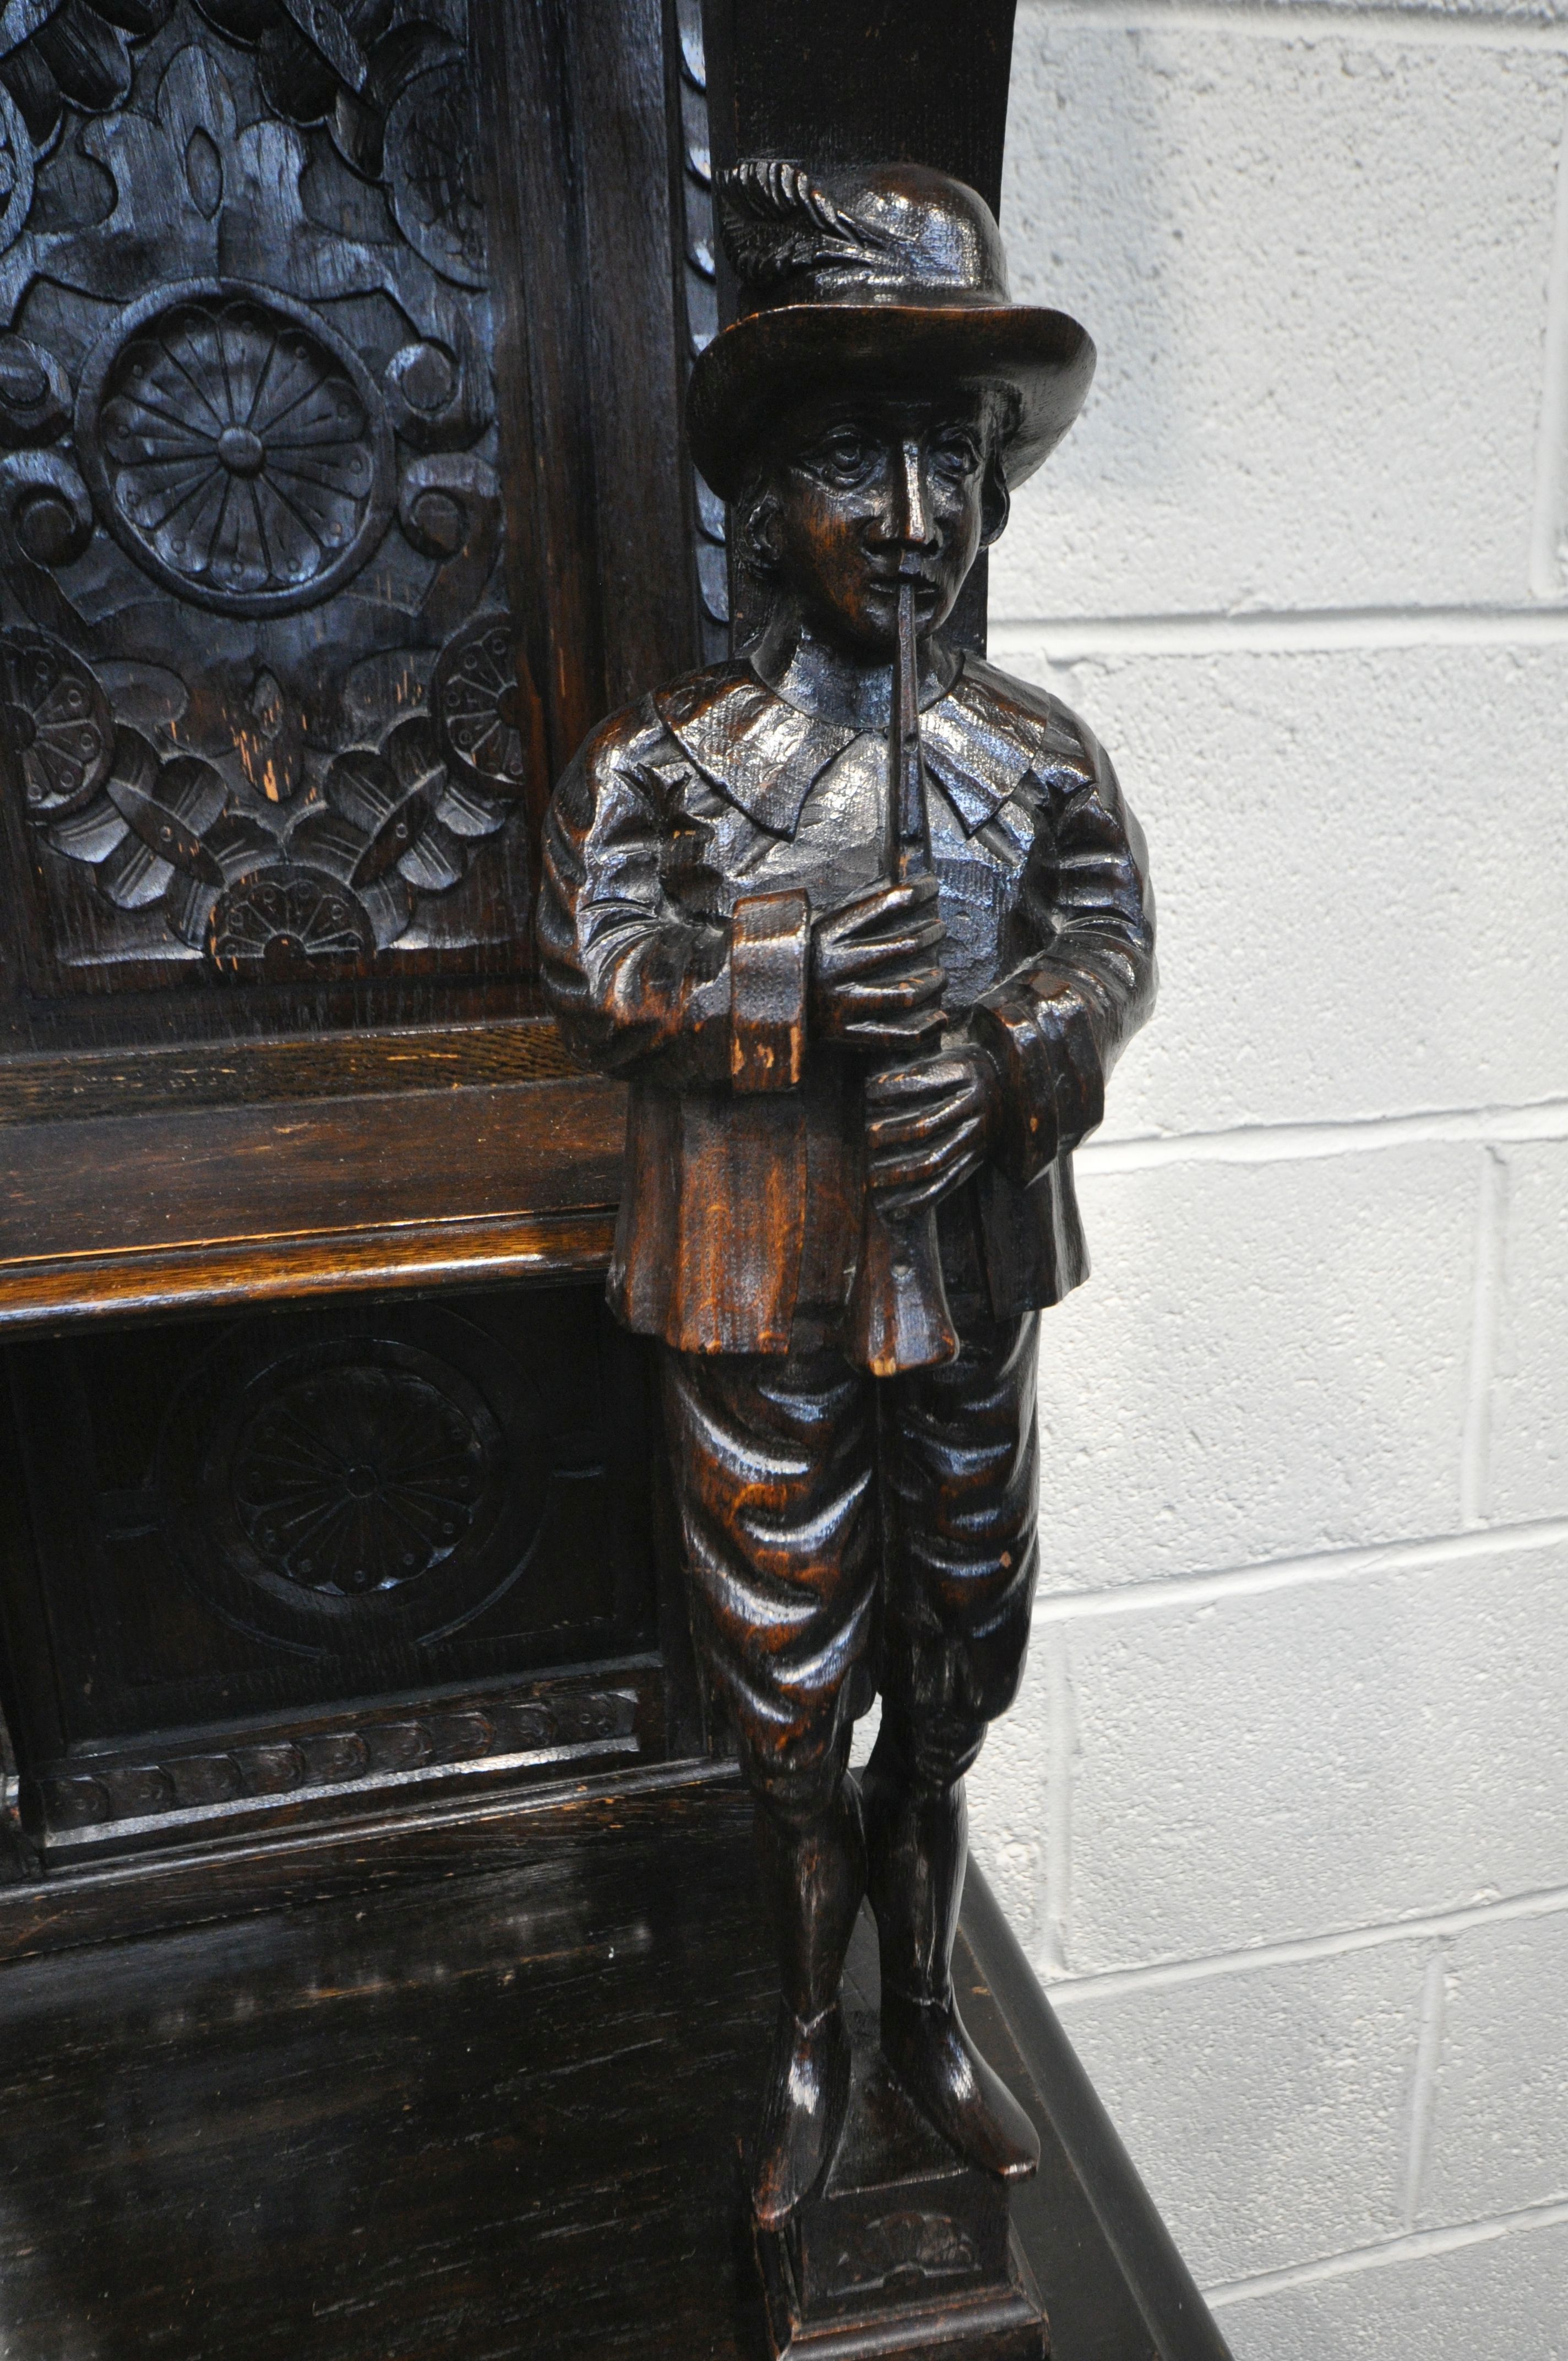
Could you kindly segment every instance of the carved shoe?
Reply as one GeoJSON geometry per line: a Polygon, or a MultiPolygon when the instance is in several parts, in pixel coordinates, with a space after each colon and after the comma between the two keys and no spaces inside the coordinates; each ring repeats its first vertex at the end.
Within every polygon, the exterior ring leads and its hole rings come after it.
{"type": "Polygon", "coordinates": [[[884,2055],[902,2085],[932,2124],[970,2163],[1008,2180],[1025,2179],[1036,2170],[1041,2154],[1038,2135],[1013,2095],[971,2044],[950,1996],[945,2001],[910,1997],[884,1988],[882,2007],[882,2039],[884,2055]]]}
{"type": "Polygon", "coordinates": [[[799,2019],[786,2007],[782,2010],[758,2144],[753,2201],[757,2220],[765,2229],[779,2230],[832,2159],[843,2125],[850,2081],[850,2044],[839,2004],[836,2002],[809,2020],[799,2019]]]}

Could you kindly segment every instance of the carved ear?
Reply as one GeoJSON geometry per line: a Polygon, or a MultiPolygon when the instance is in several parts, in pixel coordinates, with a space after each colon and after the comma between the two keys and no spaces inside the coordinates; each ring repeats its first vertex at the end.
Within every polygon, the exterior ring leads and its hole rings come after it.
{"type": "Polygon", "coordinates": [[[779,571],[779,556],[776,544],[779,505],[777,493],[772,484],[753,482],[742,491],[733,509],[733,527],[740,563],[761,579],[773,579],[779,571]]]}
{"type": "Polygon", "coordinates": [[[993,452],[987,464],[981,495],[981,546],[987,550],[1000,538],[1009,521],[1011,495],[1006,482],[1000,452],[993,452]]]}
{"type": "Polygon", "coordinates": [[[872,228],[843,213],[798,164],[777,159],[748,159],[719,176],[720,225],[725,247],[739,278],[747,287],[766,288],[800,270],[832,263],[873,267],[883,261],[887,243],[872,228]]]}

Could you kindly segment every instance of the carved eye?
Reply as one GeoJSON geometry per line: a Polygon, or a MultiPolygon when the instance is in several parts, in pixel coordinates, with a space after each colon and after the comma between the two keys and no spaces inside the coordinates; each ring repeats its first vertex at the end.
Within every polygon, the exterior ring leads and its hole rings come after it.
{"type": "Polygon", "coordinates": [[[942,431],[934,437],[929,447],[930,461],[934,469],[953,480],[959,480],[980,467],[981,456],[977,441],[965,430],[956,428],[942,431]]]}
{"type": "Polygon", "coordinates": [[[826,437],[812,454],[811,466],[826,482],[847,489],[863,482],[874,468],[879,452],[872,438],[854,427],[843,426],[826,437]]]}

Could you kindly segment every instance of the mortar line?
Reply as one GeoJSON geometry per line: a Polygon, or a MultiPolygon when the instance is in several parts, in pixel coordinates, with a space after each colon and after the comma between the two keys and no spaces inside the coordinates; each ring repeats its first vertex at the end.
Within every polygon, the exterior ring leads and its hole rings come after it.
{"type": "Polygon", "coordinates": [[[1047,1974],[1066,1974],[1070,1899],[1072,1789],[1076,1736],[1073,1698],[1067,1656],[1067,1632],[1059,1626],[1047,1637],[1047,1763],[1045,1957],[1047,1974]]]}
{"type": "Polygon", "coordinates": [[[1449,1978],[1449,1955],[1446,1944],[1440,1944],[1427,1961],[1423,1981],[1418,2044],[1412,2085],[1404,2196],[1403,2217],[1406,2232],[1414,2232],[1419,2215],[1436,2103],[1441,2067],[1449,1978]]]}
{"type": "Polygon", "coordinates": [[[1171,1990],[1223,1977],[1343,1958],[1402,1944],[1449,1940],[1471,1929],[1558,1915],[1568,1909],[1568,1886],[1458,1906],[1450,1910],[1275,1941],[1252,1947],[1126,1968],[1080,1973],[1047,1981],[1046,1988],[1051,2004],[1070,2009],[1078,2001],[1171,1990]]]}
{"type": "Polygon", "coordinates": [[[1558,2226],[1568,2221],[1568,2202],[1554,2201],[1482,2220],[1404,2235],[1310,2262],[1208,2287],[1203,2291],[1206,2303],[1219,2310],[1286,2290],[1346,2277],[1401,2262],[1438,2257],[1513,2235],[1558,2226]]]}
{"type": "Polygon", "coordinates": [[[1530,588],[1539,599],[1562,599],[1566,587],[1561,541],[1568,518],[1564,511],[1564,471],[1568,465],[1568,101],[1566,97],[1558,153],[1553,232],[1547,283],[1541,391],[1536,451],[1530,567],[1530,588]]]}
{"type": "Polygon", "coordinates": [[[1224,5],[1224,0],[1020,0],[1020,13],[1045,16],[1056,27],[1143,30],[1174,29],[1225,32],[1285,41],[1334,37],[1365,48],[1396,36],[1410,45],[1492,47],[1560,50],[1568,47],[1568,22],[1488,15],[1453,16],[1428,9],[1391,5],[1334,6],[1319,0],[1301,0],[1301,5],[1224,5]],[[1357,31],[1372,36],[1356,41],[1357,31]]]}
{"type": "Polygon", "coordinates": [[[1527,606],[1396,607],[1371,609],[1179,612],[1092,616],[993,617],[987,631],[992,660],[1042,659],[1063,664],[1126,655],[1358,652],[1450,646],[1502,647],[1555,647],[1568,644],[1567,604],[1527,606]]]}
{"type": "Polygon", "coordinates": [[[1505,1159],[1490,1145],[1482,1156],[1477,1209],[1475,1279],[1465,1411],[1460,1458],[1461,1522],[1469,1529],[1483,1525],[1487,1502],[1492,1403],[1501,1308],[1501,1282],[1508,1172],[1505,1159]]]}
{"type": "Polygon", "coordinates": [[[1076,1153],[1079,1171],[1127,1172],[1192,1163],[1260,1164],[1310,1159],[1409,1145],[1528,1144],[1568,1137],[1568,1099],[1555,1097],[1524,1104],[1425,1110],[1406,1115],[1311,1122],[1243,1125],[1204,1132],[1136,1135],[1123,1138],[1090,1139],[1076,1153]]]}
{"type": "Polygon", "coordinates": [[[1530,1550],[1556,1548],[1568,1543],[1568,1517],[1479,1527],[1473,1530],[1310,1552],[1187,1575],[1149,1577],[1101,1588],[1078,1587],[1036,1593],[1034,1609],[1035,1628],[1164,1609],[1210,1606],[1309,1585],[1349,1580],[1363,1575],[1420,1573],[1530,1550]]]}

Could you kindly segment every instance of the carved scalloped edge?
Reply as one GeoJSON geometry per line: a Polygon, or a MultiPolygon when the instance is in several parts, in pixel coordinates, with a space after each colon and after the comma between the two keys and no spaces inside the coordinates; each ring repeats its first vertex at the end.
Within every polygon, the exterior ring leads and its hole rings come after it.
{"type": "Polygon", "coordinates": [[[40,1785],[49,1830],[62,1834],[105,1827],[126,1834],[133,1824],[179,1825],[270,1805],[294,1804],[313,1795],[425,1784],[470,1765],[496,1773],[545,1768],[605,1754],[635,1755],[642,1750],[635,1727],[641,1693],[630,1686],[474,1706],[462,1705],[239,1742],[225,1749],[193,1749],[137,1759],[120,1758],[45,1776],[40,1785]]]}
{"type": "MultiPolygon", "coordinates": [[[[700,0],[676,0],[680,56],[681,186],[683,271],[680,300],[685,315],[685,373],[718,332],[716,231],[707,77],[700,0]]],[[[704,657],[716,661],[729,653],[729,611],[726,508],[693,467],[694,545],[704,657]]]]}

